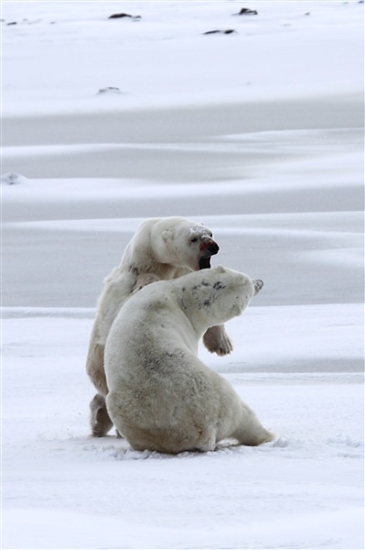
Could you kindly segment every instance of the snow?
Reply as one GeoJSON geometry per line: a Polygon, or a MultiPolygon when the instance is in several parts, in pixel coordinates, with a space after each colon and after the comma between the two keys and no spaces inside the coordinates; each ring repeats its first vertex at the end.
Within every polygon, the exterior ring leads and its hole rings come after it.
{"type": "Polygon", "coordinates": [[[2,270],[2,545],[3,549],[109,548],[363,548],[364,331],[363,104],[363,4],[357,1],[251,1],[245,7],[258,11],[258,16],[234,16],[243,6],[234,1],[92,2],[26,2],[2,1],[2,270]],[[233,354],[220,359],[200,346],[199,354],[206,364],[226,377],[267,427],[278,435],[273,443],[250,449],[223,442],[214,453],[171,456],[131,450],[126,442],[113,435],[96,440],[88,434],[88,403],[95,393],[83,368],[101,281],[119,261],[128,240],[144,217],[181,215],[203,223],[212,230],[221,250],[214,261],[264,280],[265,285],[243,316],[226,324],[235,344],[233,354]],[[141,16],[141,20],[107,18],[120,11],[141,16]],[[213,29],[235,29],[237,33],[202,35],[213,29]]]}
{"type": "MultiPolygon", "coordinates": [[[[253,406],[266,426],[275,429],[278,435],[276,442],[256,448],[222,446],[216,453],[200,454],[184,453],[176,458],[155,453],[131,451],[125,441],[113,438],[93,439],[87,436],[85,408],[90,394],[83,367],[94,310],[77,310],[69,316],[68,310],[10,311],[4,327],[3,433],[4,449],[3,466],[5,507],[3,517],[5,547],[28,548],[141,548],[231,547],[316,548],[361,548],[362,540],[362,461],[363,449],[362,400],[363,396],[362,375],[340,367],[338,372],[321,370],[321,357],[306,358],[296,341],[290,343],[292,371],[287,372],[268,362],[263,373],[255,370],[255,357],[265,362],[256,346],[234,354],[246,360],[252,371],[247,372],[234,361],[225,374],[245,400],[253,406]]],[[[342,306],[317,308],[316,324],[323,329],[322,353],[335,358],[361,358],[360,337],[348,340],[338,324],[337,313],[353,333],[360,329],[361,316],[342,306]],[[332,347],[341,334],[345,337],[342,346],[332,347]]],[[[286,365],[287,353],[278,343],[268,308],[257,307],[247,312],[247,319],[227,325],[235,341],[243,326],[248,340],[258,340],[258,331],[265,333],[265,350],[272,350],[279,364],[286,365]]],[[[305,305],[279,311],[279,320],[288,326],[292,319],[288,309],[298,316],[305,305]]],[[[307,318],[303,314],[295,329],[308,331],[307,318]]],[[[316,309],[308,306],[308,317],[316,309]]]]}
{"type": "Polygon", "coordinates": [[[109,20],[110,15],[121,10],[118,2],[90,2],[86,9],[84,2],[63,3],[59,2],[4,2],[3,15],[5,23],[18,22],[13,26],[4,25],[3,30],[5,43],[12,51],[4,56],[3,68],[7,94],[3,106],[11,112],[57,110],[78,106],[79,110],[105,108],[119,106],[157,105],[193,102],[197,95],[203,103],[217,98],[268,97],[306,93],[313,91],[356,90],[362,69],[361,60],[362,6],[353,1],[345,9],[342,2],[276,2],[252,1],[249,5],[260,13],[257,17],[232,16],[238,11],[238,4],[229,1],[213,2],[189,2],[186,7],[183,2],[146,2],[135,0],[123,3],[123,12],[142,16],[141,21],[109,20]],[[207,30],[235,28],[236,34],[203,36],[207,30]],[[119,96],[97,94],[104,87],[118,87],[123,93],[119,96]],[[360,49],[354,56],[354,47],[360,49]]]}

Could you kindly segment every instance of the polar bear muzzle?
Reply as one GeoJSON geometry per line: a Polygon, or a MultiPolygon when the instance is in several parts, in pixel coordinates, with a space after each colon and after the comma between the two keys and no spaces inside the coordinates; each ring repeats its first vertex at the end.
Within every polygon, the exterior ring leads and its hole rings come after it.
{"type": "Polygon", "coordinates": [[[207,239],[201,242],[200,249],[201,255],[199,259],[199,270],[206,269],[211,267],[210,263],[210,259],[212,255],[216,255],[219,251],[219,247],[217,243],[212,239],[207,239]]]}

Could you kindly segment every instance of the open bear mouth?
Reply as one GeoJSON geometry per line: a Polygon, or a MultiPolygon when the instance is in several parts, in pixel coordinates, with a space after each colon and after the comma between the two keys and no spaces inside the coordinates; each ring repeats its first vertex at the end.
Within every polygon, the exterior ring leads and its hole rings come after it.
{"type": "Polygon", "coordinates": [[[199,261],[199,270],[210,268],[211,266],[210,259],[212,258],[209,256],[207,257],[201,257],[199,261]]]}
{"type": "Polygon", "coordinates": [[[207,269],[211,267],[210,261],[212,256],[217,254],[219,250],[219,247],[216,242],[211,239],[208,239],[202,243],[200,247],[200,250],[202,254],[199,260],[199,270],[203,269],[207,269]]]}

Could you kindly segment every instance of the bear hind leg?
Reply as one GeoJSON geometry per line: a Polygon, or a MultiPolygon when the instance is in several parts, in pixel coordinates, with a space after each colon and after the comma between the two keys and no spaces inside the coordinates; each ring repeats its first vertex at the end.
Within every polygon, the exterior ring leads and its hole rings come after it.
{"type": "Polygon", "coordinates": [[[271,441],[275,439],[275,435],[262,426],[258,419],[253,411],[244,405],[242,405],[242,412],[240,424],[230,437],[238,440],[240,444],[248,446],[257,446],[271,441]]]}
{"type": "Polygon", "coordinates": [[[92,434],[95,437],[102,437],[106,435],[114,425],[107,411],[105,399],[101,394],[96,394],[90,403],[90,422],[92,434]]]}
{"type": "Polygon", "coordinates": [[[108,391],[104,366],[104,352],[105,348],[102,344],[94,342],[92,337],[89,347],[88,354],[86,362],[86,371],[88,375],[98,392],[103,395],[107,395],[108,391]]]}

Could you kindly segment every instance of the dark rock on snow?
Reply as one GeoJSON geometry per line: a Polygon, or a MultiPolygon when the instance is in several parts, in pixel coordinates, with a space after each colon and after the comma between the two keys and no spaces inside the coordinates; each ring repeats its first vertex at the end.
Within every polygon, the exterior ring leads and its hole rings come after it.
{"type": "Polygon", "coordinates": [[[9,185],[13,185],[17,184],[24,183],[28,180],[26,178],[20,174],[15,172],[8,172],[4,174],[0,177],[1,184],[9,185]]]}
{"type": "Polygon", "coordinates": [[[107,93],[120,94],[121,92],[119,88],[117,87],[107,87],[105,88],[99,89],[98,94],[107,93]]]}
{"type": "Polygon", "coordinates": [[[218,33],[221,34],[229,34],[236,33],[236,31],[232,29],[229,29],[225,30],[213,30],[202,33],[205,35],[216,34],[218,33]]]}
{"type": "Polygon", "coordinates": [[[258,12],[256,10],[252,10],[247,8],[243,8],[236,14],[233,15],[258,15],[258,12]]]}
{"type": "Polygon", "coordinates": [[[116,14],[110,15],[108,19],[114,19],[125,18],[129,18],[134,20],[141,19],[141,16],[137,15],[138,16],[134,16],[126,13],[120,13],[116,14]]]}

